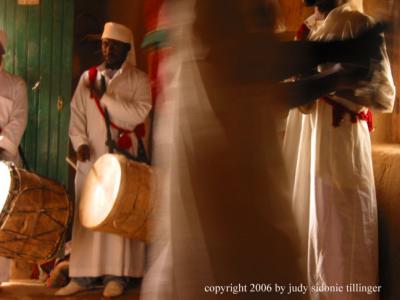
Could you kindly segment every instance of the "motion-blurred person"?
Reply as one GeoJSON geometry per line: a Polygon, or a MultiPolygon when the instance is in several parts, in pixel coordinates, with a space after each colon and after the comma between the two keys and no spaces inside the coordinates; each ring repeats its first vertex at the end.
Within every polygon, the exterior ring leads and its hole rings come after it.
{"type": "MultiPolygon", "coordinates": [[[[385,46],[381,45],[382,60],[372,62],[370,76],[357,87],[328,94],[311,105],[293,109],[289,114],[284,145],[284,151],[288,166],[292,189],[292,202],[302,239],[304,263],[307,259],[309,286],[324,287],[338,285],[344,287],[343,291],[311,293],[312,299],[378,299],[379,295],[375,293],[369,295],[367,291],[357,292],[346,290],[346,286],[355,283],[365,286],[378,286],[378,241],[377,208],[371,154],[371,144],[369,132],[372,128],[370,108],[385,112],[391,112],[394,104],[395,90],[385,46]]],[[[352,37],[372,26],[373,20],[363,13],[358,1],[320,0],[316,1],[306,0],[304,4],[316,6],[315,13],[306,20],[299,31],[297,39],[328,40],[352,37]]],[[[330,65],[322,65],[319,70],[327,70],[330,65]]]]}
{"type": "MultiPolygon", "coordinates": [[[[356,60],[361,58],[345,50],[344,43],[325,44],[315,43],[281,43],[273,36],[274,13],[267,1],[231,0],[200,0],[195,3],[191,1],[177,1],[169,7],[175,55],[163,66],[165,77],[172,77],[164,99],[156,114],[155,143],[154,157],[158,183],[157,200],[163,206],[157,217],[158,221],[149,269],[142,287],[142,299],[259,299],[303,299],[307,297],[305,270],[300,269],[299,262],[298,234],[290,208],[286,178],[273,120],[279,111],[313,100],[316,95],[322,95],[346,84],[352,87],[358,79],[337,65],[337,72],[330,72],[294,83],[272,85],[278,81],[327,61],[356,60]],[[302,291],[294,292],[290,285],[300,287],[302,291]],[[284,288],[278,291],[278,285],[284,288]],[[329,50],[334,45],[335,51],[329,50]]],[[[361,55],[370,55],[370,49],[361,55]]]]}
{"type": "MultiPolygon", "coordinates": [[[[19,145],[27,124],[28,112],[28,103],[26,85],[23,79],[15,75],[9,73],[3,69],[3,57],[6,52],[7,44],[7,35],[5,31],[0,30],[0,160],[10,161],[22,168],[22,164],[18,149],[19,145]]],[[[10,265],[10,260],[0,257],[0,283],[8,280],[10,265]]]]}
{"type": "MultiPolygon", "coordinates": [[[[151,108],[150,86],[146,74],[135,67],[133,39],[131,30],[120,24],[110,22],[105,24],[102,36],[102,52],[104,60],[103,64],[86,72],[82,75],[71,104],[71,116],[69,134],[74,148],[77,152],[78,166],[75,181],[76,199],[79,207],[80,194],[84,180],[94,162],[102,155],[108,152],[106,144],[106,124],[103,115],[103,111],[106,107],[109,111],[111,122],[121,129],[112,129],[112,138],[116,140],[119,146],[132,153],[136,153],[137,141],[133,133],[127,133],[144,121],[151,108]]],[[[82,227],[76,214],[73,226],[72,247],[70,261],[70,275],[72,279],[68,285],[57,292],[59,296],[68,295],[92,288],[100,282],[106,285],[102,294],[106,297],[114,297],[122,294],[130,278],[142,277],[144,271],[145,257],[145,246],[144,242],[124,238],[118,235],[91,231],[82,227]]]]}

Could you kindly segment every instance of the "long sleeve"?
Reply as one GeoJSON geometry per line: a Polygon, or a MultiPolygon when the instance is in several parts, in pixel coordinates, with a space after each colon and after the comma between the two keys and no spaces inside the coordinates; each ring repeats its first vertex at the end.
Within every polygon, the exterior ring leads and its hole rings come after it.
{"type": "Polygon", "coordinates": [[[86,111],[86,106],[85,102],[87,97],[86,93],[89,93],[84,82],[85,72],[81,77],[71,102],[71,114],[69,128],[69,136],[71,140],[73,146],[76,151],[80,145],[84,144],[88,144],[87,122],[86,111]]]}
{"type": "Polygon", "coordinates": [[[128,81],[127,84],[131,84],[134,86],[133,93],[129,99],[120,99],[119,94],[113,97],[112,97],[107,93],[102,96],[101,103],[108,109],[112,121],[119,126],[123,127],[125,129],[133,130],[136,126],[144,121],[148,114],[151,108],[151,98],[150,85],[146,75],[138,72],[134,77],[134,83],[128,81]]]}
{"type": "MultiPolygon", "coordinates": [[[[371,60],[370,64],[370,79],[360,82],[360,86],[352,91],[352,95],[345,93],[338,92],[330,98],[335,101],[345,106],[351,110],[356,112],[362,110],[366,107],[372,108],[384,112],[390,112],[393,108],[395,96],[395,88],[385,44],[380,47],[381,58],[379,61],[375,60],[371,60]]],[[[339,9],[337,9],[330,13],[326,19],[323,26],[311,36],[312,39],[327,40],[334,38],[347,38],[355,36],[373,26],[374,22],[372,18],[352,9],[349,5],[345,4],[339,9]]]]}
{"type": "Polygon", "coordinates": [[[15,83],[15,88],[13,88],[13,99],[7,100],[8,101],[12,101],[11,105],[11,109],[8,121],[2,128],[0,135],[0,147],[6,150],[13,156],[17,155],[18,151],[18,147],[24,133],[27,124],[28,112],[28,103],[26,87],[25,83],[22,79],[18,79],[15,83]]]}
{"type": "Polygon", "coordinates": [[[382,60],[373,64],[373,68],[372,76],[371,80],[367,86],[356,90],[354,95],[365,97],[369,102],[371,107],[382,112],[391,112],[393,109],[396,91],[395,90],[390,64],[385,45],[381,45],[382,60]]]}

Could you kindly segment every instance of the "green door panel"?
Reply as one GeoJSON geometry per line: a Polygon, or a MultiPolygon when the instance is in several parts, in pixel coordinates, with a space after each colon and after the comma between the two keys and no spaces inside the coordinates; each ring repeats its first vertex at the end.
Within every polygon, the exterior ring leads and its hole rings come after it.
{"type": "Polygon", "coordinates": [[[72,61],[74,0],[40,0],[40,5],[28,6],[17,5],[17,0],[0,0],[0,27],[6,31],[9,37],[9,42],[5,59],[5,69],[22,77],[27,82],[29,101],[29,120],[22,144],[29,167],[40,175],[52,178],[68,186],[68,169],[65,159],[68,153],[68,136],[69,104],[71,96],[72,61]]]}

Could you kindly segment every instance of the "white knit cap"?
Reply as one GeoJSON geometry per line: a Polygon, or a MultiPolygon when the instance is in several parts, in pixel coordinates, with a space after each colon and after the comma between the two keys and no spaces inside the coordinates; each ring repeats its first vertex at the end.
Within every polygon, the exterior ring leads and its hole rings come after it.
{"type": "Polygon", "coordinates": [[[133,34],[131,30],[127,27],[121,24],[120,24],[113,22],[107,22],[106,24],[105,22],[103,33],[101,38],[104,39],[111,39],[130,44],[131,45],[131,49],[128,54],[127,60],[129,60],[131,64],[136,65],[136,60],[134,44],[133,39],[133,34]]]}
{"type": "Polygon", "coordinates": [[[129,43],[130,44],[133,39],[133,35],[131,30],[127,27],[121,24],[116,23],[112,22],[107,22],[104,27],[104,30],[102,35],[102,39],[104,38],[117,40],[125,43],[129,43]]]}
{"type": "Polygon", "coordinates": [[[0,31],[0,43],[2,46],[4,50],[5,53],[7,46],[7,39],[8,41],[7,33],[5,31],[1,30],[0,31]]]}

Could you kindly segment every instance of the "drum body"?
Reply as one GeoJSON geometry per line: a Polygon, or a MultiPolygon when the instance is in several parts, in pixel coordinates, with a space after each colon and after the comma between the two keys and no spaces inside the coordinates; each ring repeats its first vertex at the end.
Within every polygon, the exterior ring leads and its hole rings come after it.
{"type": "Polygon", "coordinates": [[[17,168],[14,164],[8,162],[0,161],[0,174],[1,178],[0,193],[0,207],[2,208],[0,216],[0,256],[37,263],[42,263],[53,259],[58,253],[63,241],[64,235],[72,219],[73,211],[72,203],[69,199],[63,186],[52,180],[41,177],[35,174],[22,169],[17,168]]]}
{"type": "Polygon", "coordinates": [[[141,163],[127,159],[125,156],[117,154],[105,154],[96,161],[86,178],[80,199],[79,214],[81,224],[85,227],[94,230],[118,234],[128,238],[137,240],[148,241],[148,236],[149,222],[154,206],[153,199],[151,195],[152,187],[152,170],[147,164],[141,163]]]}

